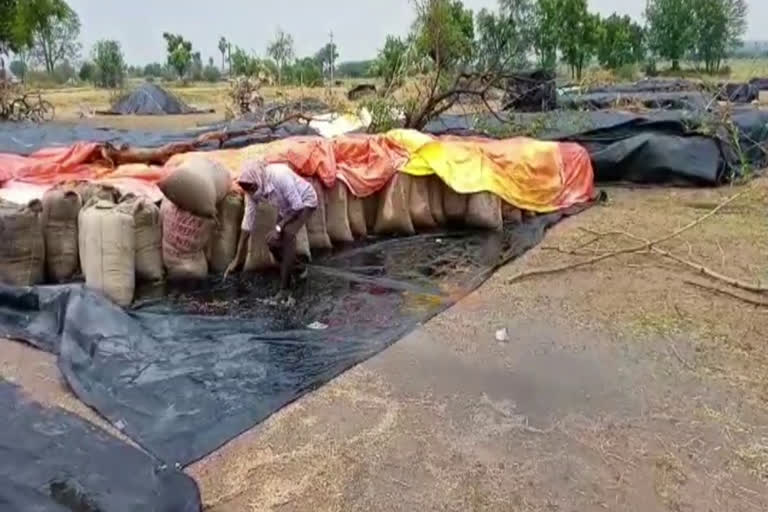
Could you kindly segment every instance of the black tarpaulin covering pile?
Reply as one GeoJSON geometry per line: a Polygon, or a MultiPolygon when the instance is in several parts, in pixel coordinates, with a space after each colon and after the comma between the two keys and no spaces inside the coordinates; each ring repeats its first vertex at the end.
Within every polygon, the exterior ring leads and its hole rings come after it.
{"type": "Polygon", "coordinates": [[[202,112],[189,106],[173,94],[153,83],[145,83],[118,100],[109,111],[98,113],[109,115],[178,115],[199,113],[202,112]]]}
{"type": "Polygon", "coordinates": [[[80,418],[57,408],[46,408],[25,398],[17,387],[0,378],[0,495],[0,512],[199,512],[201,508],[199,493],[193,480],[174,468],[163,467],[156,460],[137,449],[112,437],[105,432],[80,418]]]}
{"type": "Polygon", "coordinates": [[[722,83],[712,86],[688,80],[676,79],[646,79],[641,81],[591,88],[579,93],[564,92],[558,99],[559,106],[566,109],[606,109],[632,105],[640,105],[646,108],[663,109],[697,109],[710,107],[716,100],[745,104],[757,100],[760,89],[759,79],[746,83],[722,83]]]}
{"type": "Polygon", "coordinates": [[[169,290],[127,312],[79,285],[29,288],[6,288],[0,296],[0,335],[26,340],[59,354],[59,367],[74,393],[152,454],[171,466],[188,464],[199,459],[300,396],[377,353],[432,316],[445,309],[481,284],[498,266],[523,253],[543,239],[544,231],[564,214],[548,214],[496,233],[448,233],[387,240],[347,250],[320,260],[310,268],[309,278],[294,289],[297,305],[289,310],[271,304],[268,298],[278,290],[276,278],[258,275],[181,290],[169,290]]]}

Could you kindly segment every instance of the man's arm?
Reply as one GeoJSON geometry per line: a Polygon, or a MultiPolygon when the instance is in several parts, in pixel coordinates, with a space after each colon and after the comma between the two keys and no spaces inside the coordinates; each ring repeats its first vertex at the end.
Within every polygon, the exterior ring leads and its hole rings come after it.
{"type": "Polygon", "coordinates": [[[245,261],[250,239],[250,232],[243,230],[241,232],[235,256],[233,260],[228,267],[224,275],[224,279],[230,274],[238,271],[245,261]]]}
{"type": "Polygon", "coordinates": [[[252,197],[246,194],[244,198],[245,202],[245,209],[241,227],[241,231],[235,256],[227,269],[225,274],[225,278],[231,273],[235,272],[242,266],[246,259],[250,238],[250,232],[253,226],[256,202],[252,197]]]}
{"type": "Polygon", "coordinates": [[[249,244],[250,236],[250,231],[241,231],[237,249],[233,262],[236,266],[236,269],[240,267],[245,261],[249,244]]]}

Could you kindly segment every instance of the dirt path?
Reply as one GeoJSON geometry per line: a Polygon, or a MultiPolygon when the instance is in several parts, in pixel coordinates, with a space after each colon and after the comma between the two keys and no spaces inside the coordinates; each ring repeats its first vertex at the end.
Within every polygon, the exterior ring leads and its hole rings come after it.
{"type": "MultiPolygon", "coordinates": [[[[508,279],[522,270],[561,263],[573,257],[553,249],[579,246],[590,236],[582,230],[626,230],[647,238],[664,235],[700,216],[736,190],[612,189],[610,202],[557,225],[539,248],[497,273],[475,293],[389,349],[285,409],[188,470],[199,482],[208,511],[474,510],[569,511],[768,511],[768,308],[759,308],[685,284],[685,280],[702,279],[679,265],[646,255],[627,255],[589,268],[508,284],[508,279]],[[495,331],[507,328],[508,341],[496,342],[495,331]]],[[[664,248],[741,279],[768,279],[768,181],[756,181],[755,191],[664,248]]],[[[23,347],[0,353],[0,375],[15,377],[31,394],[50,403],[65,399],[48,358],[23,347]]],[[[633,242],[607,240],[598,250],[633,242]]]]}

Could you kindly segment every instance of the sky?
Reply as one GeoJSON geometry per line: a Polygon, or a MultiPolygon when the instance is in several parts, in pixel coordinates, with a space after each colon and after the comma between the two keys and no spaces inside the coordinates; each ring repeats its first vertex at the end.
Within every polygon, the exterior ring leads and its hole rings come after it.
{"type": "MultiPolygon", "coordinates": [[[[200,51],[205,61],[211,56],[220,64],[221,57],[217,49],[219,37],[224,36],[232,43],[263,56],[267,45],[278,27],[293,35],[297,56],[312,55],[329,40],[331,31],[338,47],[340,61],[372,59],[388,34],[405,35],[414,17],[411,0],[181,0],[67,0],[80,16],[82,25],[81,36],[85,57],[94,43],[101,39],[114,39],[121,42],[127,63],[136,65],[165,61],[165,43],[162,32],[178,33],[191,40],[196,51],[200,51]]],[[[646,0],[589,0],[591,10],[607,15],[615,11],[641,20],[646,0]]],[[[750,8],[750,22],[746,39],[768,39],[768,29],[759,29],[760,21],[768,20],[768,0],[746,0],[750,8]]],[[[463,0],[466,6],[476,11],[484,7],[495,9],[497,0],[463,0]]]]}

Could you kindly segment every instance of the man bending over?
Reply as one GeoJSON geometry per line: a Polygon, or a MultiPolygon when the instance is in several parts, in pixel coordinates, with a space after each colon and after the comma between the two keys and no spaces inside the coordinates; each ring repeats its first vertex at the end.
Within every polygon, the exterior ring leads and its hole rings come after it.
{"type": "Polygon", "coordinates": [[[296,237],[318,205],[317,195],[311,184],[296,174],[290,166],[283,164],[267,164],[260,160],[251,160],[244,163],[238,183],[245,193],[245,210],[242,226],[242,230],[235,258],[229,266],[225,276],[237,271],[244,262],[248,251],[250,235],[256,222],[256,206],[259,201],[266,201],[277,209],[278,214],[277,223],[267,235],[265,240],[272,253],[280,263],[281,295],[285,295],[289,287],[290,275],[296,261],[296,237]]]}

